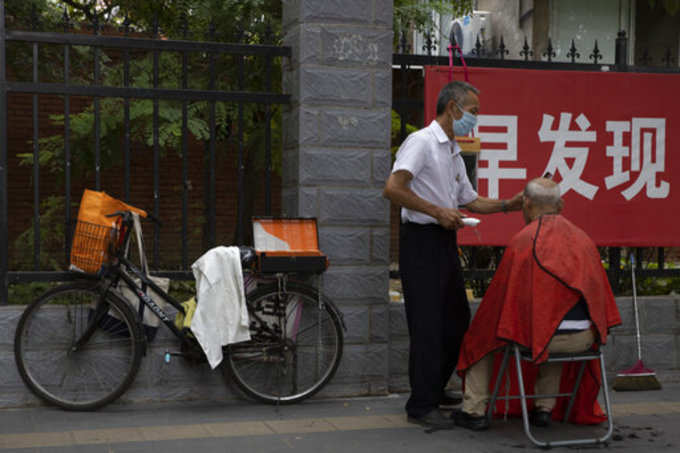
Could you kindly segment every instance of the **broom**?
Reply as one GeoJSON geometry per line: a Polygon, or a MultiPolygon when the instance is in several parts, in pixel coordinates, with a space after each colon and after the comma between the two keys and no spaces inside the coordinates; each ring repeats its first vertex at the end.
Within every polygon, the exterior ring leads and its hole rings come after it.
{"type": "Polygon", "coordinates": [[[645,367],[642,361],[641,346],[641,341],[637,300],[635,272],[635,260],[634,253],[630,255],[631,261],[633,297],[634,314],[636,333],[637,355],[638,360],[631,368],[624,370],[617,374],[613,384],[613,389],[619,391],[661,390],[661,385],[657,379],[654,371],[645,367]]]}

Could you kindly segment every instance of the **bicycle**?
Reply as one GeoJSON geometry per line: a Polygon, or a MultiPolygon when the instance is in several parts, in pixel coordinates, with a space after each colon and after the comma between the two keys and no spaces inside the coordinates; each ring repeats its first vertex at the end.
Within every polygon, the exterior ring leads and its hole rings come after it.
{"type": "MultiPolygon", "coordinates": [[[[27,306],[18,323],[14,343],[16,364],[23,381],[34,394],[43,400],[67,410],[95,410],[112,402],[122,395],[134,381],[147,347],[147,340],[139,314],[115,289],[120,282],[131,290],[137,297],[180,341],[180,352],[172,354],[199,361],[205,356],[193,336],[177,328],[170,317],[142,288],[144,284],[181,313],[185,311],[181,304],[160,288],[124,255],[132,227],[132,213],[126,211],[111,214],[117,218],[116,226],[110,228],[105,264],[97,275],[83,274],[83,280],[55,287],[27,306]]],[[[312,286],[289,279],[286,273],[262,274],[256,269],[246,277],[248,281],[257,280],[257,287],[246,295],[250,324],[251,341],[226,346],[221,367],[226,378],[231,377],[247,396],[267,404],[292,404],[310,397],[323,388],[334,376],[342,356],[344,323],[341,314],[333,302],[312,286]]],[[[240,247],[243,269],[252,267],[257,258],[253,248],[240,247]]],[[[92,224],[91,228],[107,228],[92,224]]]]}

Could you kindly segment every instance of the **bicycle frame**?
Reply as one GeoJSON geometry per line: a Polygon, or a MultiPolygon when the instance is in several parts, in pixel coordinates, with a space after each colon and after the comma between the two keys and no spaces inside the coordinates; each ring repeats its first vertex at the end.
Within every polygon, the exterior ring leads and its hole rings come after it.
{"type": "MultiPolygon", "coordinates": [[[[128,213],[121,213],[122,228],[120,233],[124,235],[119,242],[120,246],[116,255],[117,263],[107,268],[106,273],[111,283],[107,291],[116,286],[121,281],[137,296],[139,303],[144,305],[154,313],[173,333],[179,339],[184,343],[193,343],[193,339],[175,326],[173,319],[149,296],[143,290],[134,280],[135,276],[145,286],[151,289],[165,301],[181,312],[186,313],[181,304],[159,287],[133,263],[126,257],[124,252],[131,238],[131,220],[128,213]]],[[[279,282],[279,290],[285,292],[285,283],[289,277],[284,274],[278,274],[272,278],[263,276],[266,280],[279,282]]],[[[250,313],[266,334],[276,336],[267,323],[254,313],[250,313]]],[[[338,314],[342,326],[346,330],[342,314],[333,306],[334,311],[338,314]]],[[[298,326],[296,322],[294,335],[297,335],[298,326]]],[[[324,302],[320,298],[319,303],[321,307],[324,302]]],[[[247,276],[244,286],[250,281],[247,276]]],[[[249,278],[257,278],[253,276],[249,278]]]]}
{"type": "MultiPolygon", "coordinates": [[[[137,296],[139,303],[143,304],[171,330],[174,335],[184,343],[189,343],[190,339],[187,335],[175,326],[174,321],[132,278],[137,277],[142,285],[152,289],[156,294],[179,311],[186,314],[182,305],[156,284],[143,272],[129,260],[125,256],[131,237],[132,224],[131,213],[127,211],[118,213],[121,224],[120,232],[123,236],[119,241],[119,245],[114,264],[106,268],[104,277],[112,281],[104,293],[108,292],[112,287],[116,287],[121,281],[137,296]]],[[[138,318],[139,323],[143,321],[138,318]]]]}
{"type": "Polygon", "coordinates": [[[125,284],[137,297],[140,303],[145,305],[149,309],[181,340],[184,342],[188,341],[188,336],[176,327],[172,318],[149,296],[136,283],[133,279],[135,277],[139,279],[143,286],[150,288],[165,301],[181,312],[185,313],[184,309],[181,304],[159,287],[146,275],[124,256],[118,256],[119,265],[112,268],[113,277],[111,286],[115,286],[121,279],[125,284]],[[120,268],[123,267],[125,271],[120,268]]]}

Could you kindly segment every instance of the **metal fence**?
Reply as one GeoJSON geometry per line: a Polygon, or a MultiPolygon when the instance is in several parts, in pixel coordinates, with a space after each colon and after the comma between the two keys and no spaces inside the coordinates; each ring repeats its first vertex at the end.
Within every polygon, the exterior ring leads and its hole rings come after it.
{"type": "MultiPolygon", "coordinates": [[[[130,106],[134,99],[147,99],[153,101],[153,196],[153,213],[159,217],[161,148],[159,140],[159,101],[166,100],[181,102],[181,148],[182,170],[181,235],[181,259],[181,270],[157,272],[157,274],[179,279],[192,278],[189,270],[187,242],[188,226],[188,149],[190,137],[188,108],[191,102],[207,102],[209,114],[209,138],[206,144],[206,233],[208,246],[216,245],[216,200],[215,167],[217,134],[216,117],[216,102],[236,104],[235,125],[237,136],[238,217],[237,242],[242,243],[245,224],[244,211],[244,108],[250,104],[261,104],[265,112],[262,127],[265,131],[264,147],[265,163],[265,215],[271,215],[272,133],[272,106],[290,103],[290,95],[272,92],[273,73],[271,69],[274,59],[291,56],[291,48],[267,44],[245,44],[217,42],[214,38],[218,24],[211,23],[206,33],[207,41],[167,39],[159,30],[158,15],[154,17],[152,30],[133,29],[126,17],[117,36],[105,35],[96,12],[91,11],[90,33],[76,33],[72,30],[66,8],[64,8],[64,32],[37,31],[37,19],[29,31],[6,29],[5,1],[0,0],[0,305],[8,302],[8,283],[69,280],[74,277],[66,272],[44,271],[39,264],[41,231],[40,220],[40,147],[39,122],[42,95],[62,95],[64,104],[63,163],[65,205],[64,216],[64,252],[67,263],[70,252],[72,226],[74,222],[71,211],[72,165],[77,156],[71,151],[71,98],[77,96],[93,98],[94,132],[94,161],[95,189],[102,190],[101,100],[109,98],[122,98],[124,139],[119,149],[112,150],[122,155],[124,199],[129,200],[131,187],[135,182],[131,177],[131,129],[130,106]],[[12,113],[8,108],[8,94],[23,93],[32,95],[33,208],[34,268],[30,271],[11,271],[8,259],[8,222],[12,215],[8,210],[8,154],[17,151],[8,149],[7,132],[12,113]],[[20,43],[32,49],[32,76],[30,81],[9,80],[6,67],[9,43],[20,43]],[[57,83],[40,81],[40,67],[51,62],[38,60],[41,46],[60,46],[63,53],[63,80],[57,83]],[[160,58],[166,51],[181,55],[181,86],[176,88],[162,87],[159,82],[160,58]],[[124,74],[122,87],[102,85],[102,52],[104,48],[119,52],[124,74]],[[73,51],[75,45],[91,49],[93,61],[92,84],[73,83],[70,76],[75,61],[82,53],[73,51]],[[130,86],[130,66],[136,55],[153,55],[151,87],[130,86]],[[248,90],[244,83],[245,58],[264,58],[263,90],[248,90]],[[188,89],[190,74],[187,60],[192,56],[206,60],[210,86],[206,89],[188,89]],[[218,89],[216,58],[231,58],[236,68],[237,90],[218,89]]],[[[159,227],[155,226],[153,234],[152,257],[155,264],[159,263],[160,243],[159,227]]],[[[184,16],[184,34],[186,38],[186,16],[184,16]]]]}
{"type": "MultiPolygon", "coordinates": [[[[478,37],[471,56],[466,58],[466,64],[471,67],[484,67],[547,70],[602,71],[677,74],[680,78],[680,67],[672,67],[673,60],[668,50],[661,66],[628,66],[628,39],[623,31],[618,33],[615,46],[615,64],[600,64],[603,57],[596,40],[592,50],[582,54],[585,62],[581,62],[581,51],[575,47],[573,39],[566,61],[556,61],[551,39],[543,51],[530,48],[525,38],[523,48],[513,53],[506,47],[502,35],[497,49],[484,49],[478,37]],[[533,60],[534,56],[540,56],[541,60],[533,60]]],[[[431,33],[425,35],[424,54],[412,54],[406,33],[401,32],[397,46],[398,53],[393,53],[393,64],[395,71],[392,107],[400,116],[399,144],[407,137],[407,123],[423,128],[424,94],[424,84],[421,68],[427,65],[449,66],[449,57],[435,55],[437,49],[431,33]]],[[[463,251],[466,264],[465,276],[480,292],[484,290],[502,256],[502,248],[495,247],[480,254],[479,247],[465,247],[463,251]],[[491,263],[483,268],[476,267],[479,262],[491,263]]],[[[655,251],[656,259],[655,268],[644,268],[641,258],[644,254],[642,249],[635,249],[638,278],[658,277],[680,277],[680,269],[667,269],[665,248],[659,248],[655,251]]],[[[624,288],[627,275],[622,265],[622,249],[617,247],[601,248],[601,253],[606,256],[609,278],[615,293],[620,293],[624,288]]],[[[475,158],[465,158],[469,173],[474,172],[475,158]]],[[[638,60],[646,65],[650,62],[646,51],[638,60]]],[[[453,34],[450,45],[455,45],[453,34]]]]}

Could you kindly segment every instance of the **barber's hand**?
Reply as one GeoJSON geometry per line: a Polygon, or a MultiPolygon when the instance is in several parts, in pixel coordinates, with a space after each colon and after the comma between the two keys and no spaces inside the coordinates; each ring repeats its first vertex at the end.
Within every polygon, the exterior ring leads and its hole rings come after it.
{"type": "Polygon", "coordinates": [[[464,226],[462,219],[464,216],[461,212],[456,209],[446,208],[441,208],[437,217],[439,224],[446,229],[450,230],[454,229],[456,230],[464,226]]]}
{"type": "Polygon", "coordinates": [[[515,211],[520,210],[522,209],[523,199],[523,193],[524,192],[520,191],[509,200],[508,200],[506,205],[508,211],[515,211]]]}

